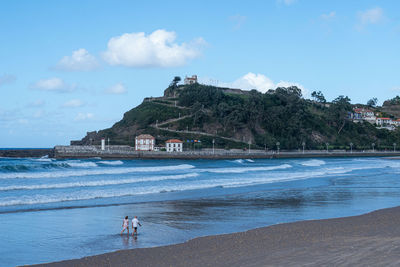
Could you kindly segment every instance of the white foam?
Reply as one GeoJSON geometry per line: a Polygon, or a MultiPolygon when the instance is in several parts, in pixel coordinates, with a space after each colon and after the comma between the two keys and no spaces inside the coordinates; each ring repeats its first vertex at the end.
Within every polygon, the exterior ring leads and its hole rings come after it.
{"type": "Polygon", "coordinates": [[[152,186],[136,188],[132,188],[117,190],[99,190],[91,191],[85,190],[74,192],[69,194],[65,194],[57,195],[56,194],[50,195],[45,195],[23,196],[16,198],[7,198],[0,201],[0,206],[30,205],[44,204],[51,203],[71,201],[88,200],[92,199],[105,198],[122,197],[156,193],[189,190],[207,188],[216,186],[207,182],[208,183],[191,184],[187,185],[173,185],[161,187],[157,186],[152,186]]]}
{"type": "Polygon", "coordinates": [[[187,173],[189,174],[175,175],[158,176],[144,177],[138,177],[127,179],[109,180],[87,181],[72,182],[66,183],[51,184],[29,185],[20,185],[0,187],[0,191],[21,190],[27,190],[50,189],[70,188],[77,187],[88,187],[105,186],[112,185],[131,184],[141,182],[157,181],[170,180],[175,180],[196,177],[200,174],[194,173],[187,173]]]}
{"type": "Polygon", "coordinates": [[[49,158],[39,158],[37,159],[33,159],[34,161],[45,162],[52,162],[53,160],[49,158]]]}
{"type": "Polygon", "coordinates": [[[114,165],[112,166],[116,165],[120,165],[124,164],[123,162],[119,160],[114,160],[116,161],[99,161],[98,163],[106,165],[114,165]]]}
{"type": "Polygon", "coordinates": [[[253,163],[255,161],[251,159],[246,159],[247,162],[249,162],[253,163]]]}
{"type": "Polygon", "coordinates": [[[71,167],[97,167],[98,165],[96,163],[92,162],[67,162],[65,163],[71,167]]]}
{"type": "Polygon", "coordinates": [[[281,164],[283,165],[275,166],[255,167],[245,167],[225,168],[221,168],[203,169],[199,171],[202,171],[214,173],[241,173],[259,171],[269,171],[274,170],[291,168],[292,166],[288,164],[281,164]]]}
{"type": "Polygon", "coordinates": [[[30,205],[50,203],[70,201],[87,200],[99,198],[110,198],[130,196],[177,191],[196,190],[217,187],[241,187],[245,186],[289,181],[319,177],[333,174],[333,170],[324,170],[326,171],[310,172],[294,173],[284,176],[277,174],[274,176],[267,175],[252,177],[230,177],[229,179],[223,178],[211,180],[195,180],[190,183],[168,184],[148,186],[127,187],[123,189],[82,190],[78,190],[68,193],[45,195],[40,195],[12,197],[3,198],[0,202],[0,206],[26,205],[30,205]]]}
{"type": "Polygon", "coordinates": [[[162,166],[136,167],[122,168],[101,168],[81,170],[69,171],[59,171],[43,172],[19,173],[0,173],[0,179],[7,179],[24,178],[28,179],[53,178],[81,176],[96,175],[102,175],[106,174],[110,175],[115,174],[123,174],[137,172],[154,172],[167,171],[182,170],[194,168],[194,165],[185,164],[180,165],[162,166]]]}
{"type": "Polygon", "coordinates": [[[244,162],[243,159],[236,159],[238,160],[234,160],[233,162],[241,164],[244,162]]]}
{"type": "Polygon", "coordinates": [[[314,167],[319,166],[326,164],[326,162],[322,160],[313,159],[311,160],[306,161],[302,163],[301,164],[301,165],[306,166],[314,167]]]}

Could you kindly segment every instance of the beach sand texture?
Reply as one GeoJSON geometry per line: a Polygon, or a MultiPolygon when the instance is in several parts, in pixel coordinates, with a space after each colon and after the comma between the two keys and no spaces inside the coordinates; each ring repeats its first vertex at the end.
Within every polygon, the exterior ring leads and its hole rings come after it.
{"type": "Polygon", "coordinates": [[[159,247],[117,251],[100,255],[35,266],[192,266],[332,266],[400,266],[400,206],[376,211],[358,216],[323,220],[307,221],[275,225],[238,233],[197,238],[181,244],[159,247]]]}

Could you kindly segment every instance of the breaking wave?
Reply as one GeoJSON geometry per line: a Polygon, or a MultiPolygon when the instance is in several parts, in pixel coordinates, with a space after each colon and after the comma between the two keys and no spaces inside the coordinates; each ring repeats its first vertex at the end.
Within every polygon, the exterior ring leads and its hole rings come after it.
{"type": "Polygon", "coordinates": [[[242,173],[246,172],[263,171],[269,171],[274,170],[291,168],[292,166],[288,164],[281,164],[283,165],[276,166],[256,167],[244,167],[224,168],[220,168],[202,169],[201,171],[209,172],[214,173],[242,173]]]}
{"type": "Polygon", "coordinates": [[[114,185],[129,184],[141,182],[157,181],[170,180],[175,180],[195,177],[199,175],[196,173],[188,173],[190,174],[174,175],[160,176],[144,177],[140,177],[127,179],[109,180],[87,181],[74,182],[54,184],[27,185],[21,185],[0,187],[0,191],[21,190],[27,190],[48,189],[58,189],[62,188],[83,187],[90,187],[103,186],[114,185]]]}
{"type": "Polygon", "coordinates": [[[48,172],[24,173],[0,173],[0,179],[31,178],[35,179],[36,178],[58,178],[62,177],[85,176],[92,175],[115,174],[123,174],[137,172],[154,172],[165,171],[182,170],[194,168],[194,165],[185,164],[181,164],[182,165],[160,166],[140,167],[118,168],[102,168],[79,170],[60,171],[48,172]]]}
{"type": "Polygon", "coordinates": [[[99,161],[98,163],[105,165],[114,165],[112,166],[119,165],[123,165],[124,163],[122,161],[118,160],[114,161],[99,161]]]}
{"type": "Polygon", "coordinates": [[[306,161],[302,163],[301,164],[301,165],[306,166],[314,167],[324,165],[326,164],[326,162],[322,160],[313,159],[311,160],[306,161]]]}

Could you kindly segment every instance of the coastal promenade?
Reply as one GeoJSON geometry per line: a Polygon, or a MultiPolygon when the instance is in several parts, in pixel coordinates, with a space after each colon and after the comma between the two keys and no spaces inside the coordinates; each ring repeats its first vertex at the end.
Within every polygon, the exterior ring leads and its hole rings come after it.
{"type": "Polygon", "coordinates": [[[177,152],[153,151],[135,151],[134,148],[127,146],[110,146],[103,150],[98,146],[56,146],[54,149],[54,158],[91,158],[98,157],[106,159],[229,159],[252,158],[293,158],[336,157],[395,157],[400,156],[400,151],[356,151],[334,150],[330,151],[322,150],[292,151],[275,151],[253,150],[241,150],[205,149],[201,150],[177,152]]]}

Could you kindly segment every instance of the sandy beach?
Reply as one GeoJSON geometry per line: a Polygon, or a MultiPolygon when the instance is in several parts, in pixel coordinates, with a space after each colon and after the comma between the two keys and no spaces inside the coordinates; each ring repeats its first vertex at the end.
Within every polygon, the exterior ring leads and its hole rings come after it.
{"type": "Polygon", "coordinates": [[[125,250],[73,260],[64,261],[34,266],[398,266],[400,262],[400,206],[376,211],[358,216],[323,220],[305,221],[275,225],[238,233],[197,238],[181,244],[160,247],[125,250]]]}

